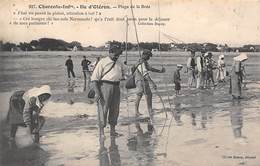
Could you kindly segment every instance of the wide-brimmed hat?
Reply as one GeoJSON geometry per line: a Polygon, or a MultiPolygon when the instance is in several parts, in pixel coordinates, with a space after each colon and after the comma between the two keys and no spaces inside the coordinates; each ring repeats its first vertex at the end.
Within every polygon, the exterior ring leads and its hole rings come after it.
{"type": "Polygon", "coordinates": [[[39,97],[41,95],[48,94],[46,95],[51,96],[51,90],[49,85],[44,85],[40,87],[38,88],[39,87],[35,87],[29,90],[25,93],[23,97],[24,99],[32,97],[39,97]]]}
{"type": "Polygon", "coordinates": [[[23,99],[27,102],[31,100],[33,96],[34,97],[36,98],[36,104],[40,109],[43,105],[42,102],[46,101],[51,97],[51,93],[50,86],[48,85],[42,85],[44,86],[39,87],[41,88],[35,87],[29,90],[23,95],[23,99]]]}
{"type": "Polygon", "coordinates": [[[182,68],[184,66],[181,64],[177,64],[178,69],[179,68],[182,68]]]}
{"type": "Polygon", "coordinates": [[[235,61],[240,61],[240,62],[248,59],[248,57],[246,53],[241,53],[241,54],[233,58],[235,61]]]}

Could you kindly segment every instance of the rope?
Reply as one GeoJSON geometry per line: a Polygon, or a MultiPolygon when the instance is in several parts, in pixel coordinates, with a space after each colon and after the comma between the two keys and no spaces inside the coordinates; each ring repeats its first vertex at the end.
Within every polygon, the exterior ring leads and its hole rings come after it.
{"type": "Polygon", "coordinates": [[[171,125],[174,117],[173,113],[168,127],[167,132],[166,143],[164,149],[165,147],[165,151],[166,157],[163,163],[164,166],[165,164],[165,163],[167,156],[168,148],[169,138],[171,125]]]}
{"type": "MultiPolygon", "coordinates": [[[[173,118],[173,114],[172,116],[167,130],[167,137],[165,147],[166,158],[167,156],[168,146],[170,131],[171,126],[173,118]]],[[[158,34],[159,42],[159,55],[162,59],[161,53],[160,40],[161,35],[160,22],[160,14],[161,16],[160,9],[160,4],[159,0],[158,1],[158,5],[159,21],[159,36],[158,34]]],[[[168,89],[168,84],[166,80],[165,85],[167,93],[167,96],[169,104],[171,111],[173,111],[170,99],[170,95],[168,89]]],[[[160,135],[162,134],[165,128],[166,123],[166,119],[165,122],[161,131],[160,135]]],[[[165,161],[164,159],[163,165],[165,165],[165,161]]],[[[165,76],[164,74],[163,76],[165,76]]]]}
{"type": "MultiPolygon", "coordinates": [[[[126,36],[125,43],[125,65],[127,65],[128,60],[127,56],[128,58],[128,51],[127,53],[128,45],[127,47],[128,41],[128,18],[126,15],[126,34],[125,38],[126,36]]],[[[128,120],[130,119],[129,108],[129,103],[128,96],[129,92],[127,88],[126,90],[126,97],[127,111],[128,120]]],[[[128,137],[130,137],[130,125],[128,122],[128,137]]]]}
{"type": "MultiPolygon", "coordinates": [[[[185,42],[181,40],[171,36],[167,34],[162,32],[162,33],[165,37],[171,41],[176,44],[178,44],[178,42],[180,42],[181,44],[185,44],[185,42]],[[179,41],[177,42],[175,41],[179,41]]],[[[190,50],[195,51],[193,48],[189,47],[188,47],[190,50]]]]}
{"type": "MultiPolygon", "coordinates": [[[[158,5],[158,14],[159,18],[158,33],[158,45],[159,57],[162,58],[161,53],[161,46],[160,41],[161,43],[160,39],[161,41],[161,34],[160,19],[161,16],[160,11],[160,2],[159,0],[157,1],[158,5]]],[[[160,99],[162,104],[163,104],[163,108],[165,113],[166,118],[168,117],[164,102],[163,102],[162,98],[159,94],[157,90],[156,91],[156,92],[160,99]]],[[[167,92],[168,98],[169,103],[170,105],[169,95],[167,92]]],[[[163,69],[163,64],[162,67],[163,69]]],[[[168,93],[168,90],[167,91],[168,93]]]]}

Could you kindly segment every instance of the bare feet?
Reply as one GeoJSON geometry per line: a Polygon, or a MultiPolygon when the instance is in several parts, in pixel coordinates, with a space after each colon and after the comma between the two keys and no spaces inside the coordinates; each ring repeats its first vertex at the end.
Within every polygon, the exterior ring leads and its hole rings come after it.
{"type": "Polygon", "coordinates": [[[140,112],[137,112],[136,115],[136,117],[138,117],[142,115],[140,112]]]}

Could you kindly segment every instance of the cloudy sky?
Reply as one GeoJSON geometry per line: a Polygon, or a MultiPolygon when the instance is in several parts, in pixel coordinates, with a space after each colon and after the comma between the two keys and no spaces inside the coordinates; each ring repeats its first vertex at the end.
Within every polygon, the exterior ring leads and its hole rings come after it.
{"type": "MultiPolygon", "coordinates": [[[[227,43],[229,45],[236,46],[246,44],[260,44],[260,0],[160,0],[159,5],[157,0],[133,0],[133,5],[147,5],[151,8],[134,9],[134,14],[136,18],[155,18],[161,16],[161,18],[168,18],[170,21],[162,22],[166,25],[159,26],[151,25],[137,25],[138,36],[140,41],[159,41],[159,31],[161,32],[160,39],[161,42],[170,42],[169,38],[162,34],[167,34],[180,41],[185,42],[211,42],[221,44],[227,43]]],[[[19,11],[29,11],[28,5],[58,5],[69,4],[77,6],[82,5],[105,5],[116,6],[121,5],[130,6],[130,0],[62,0],[55,1],[51,0],[1,0],[0,3],[0,39],[4,41],[9,41],[17,43],[22,42],[28,42],[34,39],[38,39],[44,37],[56,38],[65,40],[69,42],[74,41],[80,41],[84,46],[91,45],[99,46],[110,40],[115,40],[124,41],[126,34],[126,23],[123,21],[103,21],[97,22],[93,21],[61,22],[48,22],[49,25],[35,25],[27,26],[10,24],[10,22],[17,21],[21,18],[22,20],[27,16],[17,15],[19,11]],[[13,12],[16,12],[14,16],[13,12]]],[[[96,10],[90,9],[79,9],[67,10],[55,9],[57,11],[91,12],[96,11],[102,14],[94,17],[108,17],[121,18],[125,16],[129,18],[133,17],[130,9],[113,8],[111,9],[100,9],[96,10]]],[[[128,34],[128,40],[132,42],[136,42],[134,26],[133,21],[129,21],[128,34]]],[[[35,10],[31,9],[30,11],[55,11],[54,9],[49,9],[35,10]]],[[[148,21],[142,21],[144,24],[148,21]]],[[[154,24],[154,21],[149,22],[154,24]]]]}

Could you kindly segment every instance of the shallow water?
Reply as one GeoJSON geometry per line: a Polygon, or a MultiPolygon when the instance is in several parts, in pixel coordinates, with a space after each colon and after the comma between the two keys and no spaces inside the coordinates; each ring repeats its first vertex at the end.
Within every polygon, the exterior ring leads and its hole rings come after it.
{"type": "MultiPolygon", "coordinates": [[[[148,116],[145,102],[143,97],[140,106],[140,110],[143,115],[138,120],[134,116],[134,90],[127,92],[122,89],[120,115],[117,130],[122,136],[114,138],[109,136],[109,127],[105,128],[106,141],[99,141],[96,107],[92,100],[87,100],[86,94],[83,90],[83,81],[78,77],[74,83],[65,79],[58,67],[49,70],[55,73],[46,81],[52,85],[53,95],[51,101],[47,104],[42,113],[46,118],[46,123],[42,131],[39,145],[23,149],[9,149],[7,142],[8,128],[5,123],[1,124],[2,131],[0,156],[2,160],[2,165],[18,165],[22,163],[26,165],[44,165],[48,166],[67,165],[94,165],[130,165],[135,166],[144,165],[155,166],[159,165],[180,166],[200,165],[205,166],[211,165],[216,166],[248,165],[259,166],[260,160],[260,142],[260,132],[259,128],[260,120],[259,104],[260,86],[259,78],[250,76],[247,81],[247,88],[243,92],[244,99],[237,101],[233,101],[228,93],[228,84],[220,85],[213,89],[199,90],[187,88],[185,75],[183,72],[182,96],[174,97],[173,84],[167,83],[171,78],[171,73],[174,67],[170,65],[165,76],[153,75],[158,86],[158,92],[154,93],[153,99],[154,115],[153,126],[154,130],[151,130],[151,123],[148,116]],[[162,97],[162,101],[158,98],[158,94],[162,97]],[[164,117],[167,111],[168,118],[164,117]],[[55,75],[57,70],[59,76],[55,75]],[[125,99],[128,94],[128,100],[125,99]]],[[[27,82],[22,78],[23,74],[7,70],[5,74],[11,77],[1,83],[3,89],[0,94],[2,107],[0,111],[2,121],[5,117],[8,107],[7,103],[12,91],[19,87],[27,87],[37,84],[46,83],[44,79],[30,75],[31,82],[24,86],[27,82]],[[18,79],[12,84],[7,84],[14,79],[18,79]]],[[[31,68],[31,73],[37,74],[40,70],[31,68]]],[[[250,72],[256,71],[257,67],[251,65],[250,72]]],[[[18,70],[23,62],[16,61],[18,70]]],[[[46,59],[42,59],[38,61],[40,65],[46,59]]],[[[56,57],[54,59],[59,60],[64,57],[56,57]]],[[[185,59],[181,57],[177,57],[181,61],[185,59]]],[[[168,60],[175,58],[167,56],[168,60]]]]}
{"type": "MultiPolygon", "coordinates": [[[[12,154],[8,151],[8,158],[5,158],[4,163],[8,165],[17,164],[16,162],[11,163],[13,154],[21,158],[14,161],[21,161],[24,157],[30,164],[35,165],[36,161],[52,166],[61,165],[86,165],[86,163],[93,165],[131,165],[135,166],[144,165],[207,165],[209,160],[214,165],[241,165],[241,163],[248,165],[257,165],[259,162],[259,148],[254,148],[259,146],[260,131],[257,126],[260,124],[259,101],[258,97],[250,98],[252,96],[259,96],[259,94],[252,95],[251,92],[245,91],[246,98],[240,101],[232,101],[230,97],[225,98],[225,88],[216,90],[199,91],[190,96],[185,95],[186,89],[183,90],[183,95],[177,98],[170,96],[172,102],[170,107],[169,101],[167,96],[163,96],[165,104],[168,117],[166,120],[164,111],[158,97],[154,96],[154,104],[155,112],[153,124],[155,130],[151,130],[151,124],[147,115],[144,100],[141,104],[141,112],[144,113],[143,118],[135,119],[133,111],[133,102],[130,101],[126,108],[126,100],[122,100],[119,122],[117,130],[122,136],[114,138],[109,136],[109,127],[105,131],[106,138],[104,142],[99,142],[98,128],[96,119],[95,104],[77,103],[72,104],[51,102],[46,105],[43,114],[47,119],[46,124],[42,132],[41,142],[39,147],[34,149],[30,149],[29,154],[40,153],[45,153],[45,158],[35,156],[34,160],[23,155],[27,150],[18,151],[12,154]],[[245,138],[243,142],[236,141],[238,137],[245,138]]],[[[134,95],[128,98],[134,98],[134,95]]]]}

